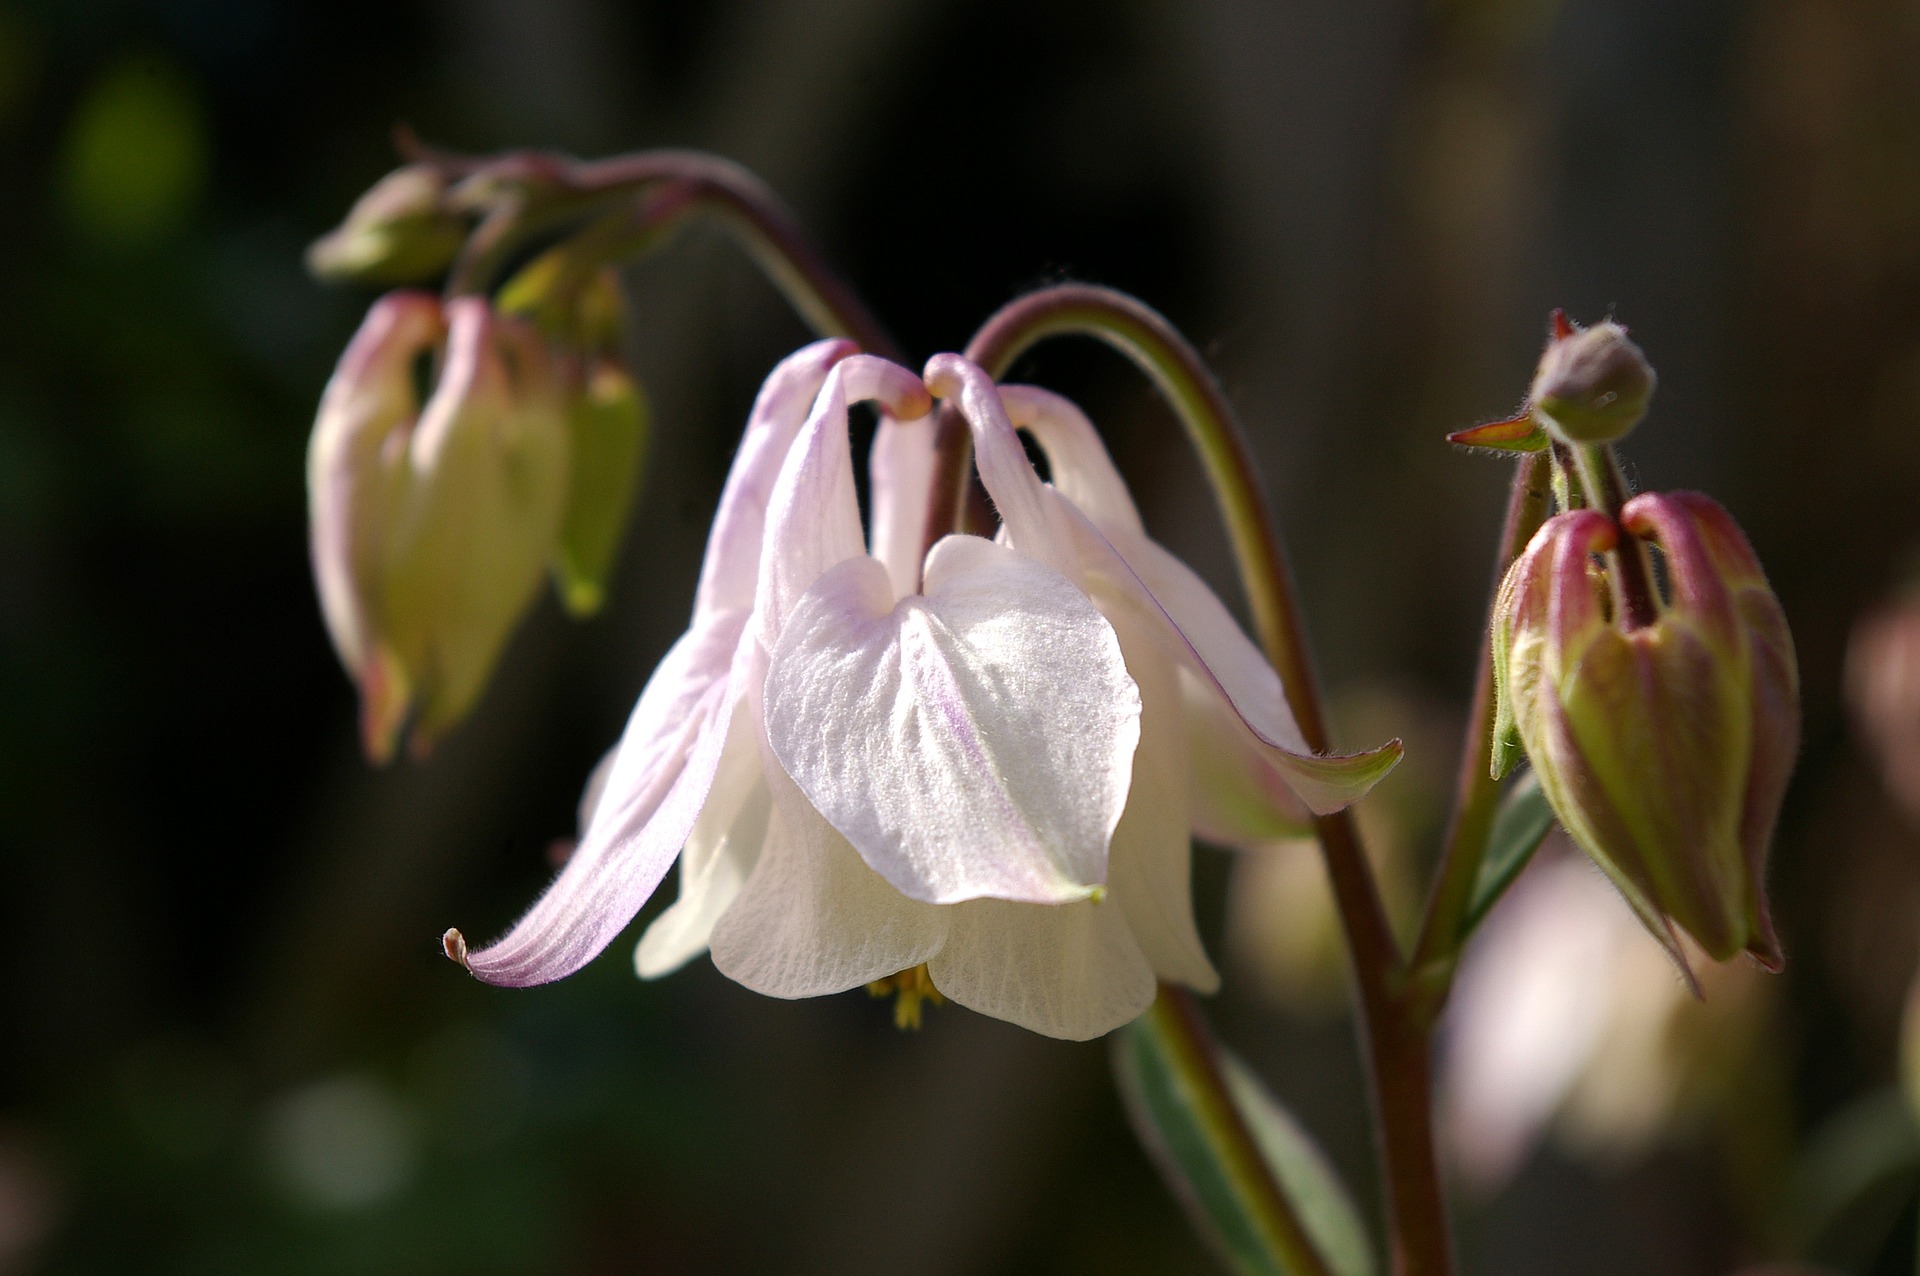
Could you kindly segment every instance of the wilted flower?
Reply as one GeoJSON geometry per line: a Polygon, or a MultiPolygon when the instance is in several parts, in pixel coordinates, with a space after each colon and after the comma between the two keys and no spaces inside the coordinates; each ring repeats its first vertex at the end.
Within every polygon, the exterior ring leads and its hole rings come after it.
{"type": "Polygon", "coordinates": [[[1756,968],[1743,964],[1705,966],[1709,996],[1696,999],[1591,864],[1549,845],[1488,918],[1463,959],[1449,1004],[1441,1055],[1441,1125],[1454,1160],[1467,1179],[1485,1191],[1505,1181],[1551,1124],[1574,1151],[1611,1160],[1644,1152],[1662,1135],[1726,1097],[1725,1088],[1765,1025],[1767,985],[1756,968]]]}
{"type": "Polygon", "coordinates": [[[1151,1001],[1157,977],[1210,988],[1216,978],[1194,931],[1187,889],[1189,824],[1248,825],[1252,805],[1287,783],[1318,811],[1351,801],[1394,762],[1397,747],[1350,759],[1313,758],[1300,747],[1276,677],[1198,579],[1148,540],[1090,425],[1064,401],[1037,391],[1000,387],[957,356],[936,357],[924,384],[905,369],[825,341],[785,361],[763,389],[716,515],[690,629],[649,681],[591,808],[580,847],[547,893],[499,944],[469,954],[458,931],[447,934],[448,951],[486,981],[520,986],[558,978],[586,963],[630,921],[678,855],[681,898],[648,928],[635,957],[642,975],[665,974],[708,947],[721,971],[764,994],[795,998],[837,992],[908,973],[959,1003],[1057,1037],[1093,1037],[1130,1019],[1151,1001]],[[980,475],[1005,523],[998,541],[954,535],[919,553],[931,449],[929,389],[959,405],[973,432],[980,475]],[[848,403],[877,398],[885,410],[873,457],[871,554],[860,524],[848,439],[848,403]],[[1041,484],[1014,432],[1017,420],[1047,448],[1059,489],[1041,484]],[[1221,787],[1194,785],[1188,771],[1201,757],[1233,760],[1221,787]]]}
{"type": "Polygon", "coordinates": [[[466,713],[479,695],[501,647],[528,605],[553,556],[567,491],[568,439],[550,354],[537,334],[472,297],[442,305],[427,294],[400,292],[378,301],[344,354],[322,397],[308,457],[311,547],[322,606],[337,652],[361,689],[363,742],[370,757],[384,762],[411,720],[410,740],[422,751],[466,713]],[[417,362],[439,348],[443,367],[424,410],[413,387],[417,362]]]}
{"type": "Polygon", "coordinates": [[[1782,613],[1742,532],[1723,509],[1703,494],[1684,493],[1640,495],[1625,505],[1620,525],[1595,510],[1574,510],[1547,521],[1509,572],[1496,605],[1494,650],[1502,727],[1516,729],[1562,825],[1610,876],[1642,919],[1684,964],[1670,928],[1675,922],[1718,961],[1745,949],[1776,970],[1782,958],[1768,913],[1764,882],[1768,849],[1799,739],[1798,684],[1793,645],[1782,613]],[[1671,594],[1651,624],[1632,629],[1613,613],[1604,574],[1593,566],[1594,554],[1640,552],[1621,529],[1663,550],[1671,594]]]}

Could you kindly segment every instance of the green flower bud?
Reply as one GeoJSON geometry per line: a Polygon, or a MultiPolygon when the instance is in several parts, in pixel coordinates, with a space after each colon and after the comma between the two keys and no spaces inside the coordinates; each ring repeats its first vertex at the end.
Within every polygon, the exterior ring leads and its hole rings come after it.
{"type": "MultiPolygon", "coordinates": [[[[1562,826],[1607,873],[1652,932],[1685,965],[1671,926],[1678,925],[1717,961],[1746,950],[1771,969],[1782,961],[1763,889],[1768,848],[1799,740],[1798,682],[1793,645],[1783,614],[1742,532],[1727,513],[1704,494],[1645,494],[1627,503],[1619,525],[1595,510],[1576,510],[1548,520],[1510,571],[1497,600],[1494,643],[1499,725],[1518,735],[1562,826]],[[1663,550],[1670,587],[1653,623],[1629,630],[1611,611],[1609,592],[1593,557],[1621,547],[1623,529],[1663,550]]],[[[1509,760],[1496,742],[1494,767],[1509,760]]]]}
{"type": "Polygon", "coordinates": [[[533,599],[557,545],[568,481],[570,440],[553,357],[528,326],[498,317],[483,299],[459,298],[442,309],[431,296],[401,293],[377,303],[328,385],[310,451],[309,476],[316,575],[336,648],[361,689],[363,746],[377,763],[390,758],[403,729],[419,754],[471,710],[508,636],[533,599]],[[414,363],[445,331],[442,373],[424,409],[417,409],[412,383],[414,363]]]}
{"type": "Polygon", "coordinates": [[[1655,386],[1655,373],[1643,354],[1621,326],[1608,320],[1585,330],[1556,324],[1556,334],[1541,359],[1528,397],[1535,415],[1550,434],[1568,444],[1599,444],[1617,441],[1627,435],[1644,416],[1655,386]]]}
{"type": "Polygon", "coordinates": [[[569,492],[554,565],[555,583],[568,613],[587,617],[599,610],[638,485],[649,432],[649,409],[644,393],[624,365],[615,358],[604,356],[586,362],[578,385],[567,394],[567,416],[573,455],[569,492]]]}
{"type": "Polygon", "coordinates": [[[382,722],[397,694],[404,713],[405,691],[392,685],[398,674],[379,653],[387,625],[384,608],[388,554],[406,487],[403,454],[420,410],[413,381],[415,362],[442,342],[446,330],[438,298],[424,292],[395,292],[376,301],[344,353],[324,391],[309,446],[307,466],[312,562],[323,615],[337,654],[362,691],[364,733],[370,755],[385,759],[394,729],[382,722]]]}
{"type": "Polygon", "coordinates": [[[468,219],[447,206],[445,180],[429,165],[408,165],[386,175],[357,200],[340,226],[310,246],[307,256],[309,270],[321,279],[379,284],[415,283],[434,277],[451,263],[468,234],[468,219]]]}

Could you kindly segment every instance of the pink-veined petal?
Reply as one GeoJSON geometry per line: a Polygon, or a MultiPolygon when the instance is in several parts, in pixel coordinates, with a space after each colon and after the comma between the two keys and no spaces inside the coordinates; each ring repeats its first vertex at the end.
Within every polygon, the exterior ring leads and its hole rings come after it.
{"type": "Polygon", "coordinates": [[[706,616],[668,652],[636,705],[582,842],[546,892],[500,941],[470,953],[457,930],[446,935],[447,951],[484,982],[508,986],[527,986],[551,981],[576,971],[601,952],[638,913],[680,851],[706,799],[728,731],[731,703],[729,671],[739,649],[747,615],[733,610],[706,616]]]}
{"type": "Polygon", "coordinates": [[[717,507],[704,557],[695,603],[695,614],[730,607],[749,608],[753,605],[769,499],[784,460],[831,368],[858,349],[851,341],[832,339],[812,343],[782,361],[770,374],[757,397],[717,507]]]}
{"type": "Polygon", "coordinates": [[[763,754],[773,813],[760,857],[742,889],[714,927],[709,940],[713,962],[721,972],[749,989],[774,997],[801,998],[845,991],[922,964],[940,950],[947,933],[949,911],[906,898],[870,869],[840,834],[811,806],[770,755],[763,754]]]}
{"type": "Polygon", "coordinates": [[[919,593],[926,523],[935,458],[933,425],[925,419],[902,421],[889,414],[882,414],[869,457],[871,553],[885,565],[897,598],[919,593]]]}
{"type": "Polygon", "coordinates": [[[760,636],[769,647],[777,639],[789,609],[823,572],[841,562],[866,553],[850,452],[847,413],[849,403],[872,398],[900,416],[924,415],[930,403],[924,386],[910,371],[874,356],[853,355],[834,367],[821,387],[806,422],[785,457],[769,503],[755,604],[760,636]]]}
{"type": "Polygon", "coordinates": [[[635,971],[643,978],[657,978],[677,969],[706,950],[713,926],[731,904],[757,862],[770,820],[770,794],[765,782],[763,756],[745,697],[738,702],[710,793],[678,859],[678,899],[651,922],[635,949],[635,971]]]}
{"type": "Polygon", "coordinates": [[[1106,881],[1107,847],[1124,805],[1139,731],[1139,698],[1111,626],[1072,582],[1023,555],[977,537],[944,538],[927,558],[927,593],[895,603],[885,570],[872,558],[851,559],[824,575],[795,607],[773,653],[765,690],[770,747],[807,797],[881,875],[909,897],[940,904],[985,897],[1052,904],[1086,897],[1106,881]]]}
{"type": "Polygon", "coordinates": [[[1121,909],[1110,899],[1049,906],[980,899],[953,906],[946,944],[928,964],[928,973],[942,994],[961,1005],[1048,1036],[1069,1040],[1091,1040],[1132,1020],[1148,1007],[1156,994],[1155,972],[1134,936],[1121,909]]]}
{"type": "Polygon", "coordinates": [[[1134,758],[1126,809],[1115,831],[1110,854],[1110,901],[1119,906],[1158,978],[1212,993],[1219,985],[1219,977],[1207,955],[1195,926],[1191,890],[1192,847],[1189,826],[1189,773],[1186,731],[1180,686],[1183,674],[1145,630],[1147,624],[1127,607],[1109,614],[1142,700],[1140,742],[1134,758]]]}

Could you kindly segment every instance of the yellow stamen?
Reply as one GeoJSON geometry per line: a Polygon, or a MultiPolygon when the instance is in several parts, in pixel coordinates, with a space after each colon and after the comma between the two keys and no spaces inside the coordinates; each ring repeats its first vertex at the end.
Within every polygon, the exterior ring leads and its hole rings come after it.
{"type": "Polygon", "coordinates": [[[933,984],[924,963],[888,977],[866,984],[869,995],[876,998],[892,995],[896,997],[893,1013],[895,1027],[902,1030],[918,1030],[922,1025],[922,1009],[924,1002],[937,1006],[945,1003],[945,998],[933,984]]]}

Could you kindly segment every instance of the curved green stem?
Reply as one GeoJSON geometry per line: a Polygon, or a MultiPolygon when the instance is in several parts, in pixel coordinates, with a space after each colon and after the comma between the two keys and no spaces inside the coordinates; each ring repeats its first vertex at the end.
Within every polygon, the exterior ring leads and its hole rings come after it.
{"type": "MultiPolygon", "coordinates": [[[[1177,414],[1198,454],[1229,533],[1258,637],[1278,673],[1304,740],[1314,751],[1326,751],[1331,743],[1290,572],[1245,434],[1230,404],[1198,354],[1165,318],[1134,298],[1108,288],[1063,284],[1021,297],[992,316],[969,344],[966,355],[998,379],[1025,350],[1050,337],[1073,334],[1095,337],[1123,353],[1146,374],[1177,414]]],[[[1401,954],[1350,814],[1344,811],[1315,821],[1348,944],[1359,994],[1361,1035],[1375,1106],[1396,1273],[1406,1276],[1443,1276],[1453,1270],[1449,1226],[1437,1170],[1431,1118],[1430,1022],[1405,995],[1401,954]]],[[[946,419],[936,427],[940,470],[928,530],[944,533],[955,525],[968,470],[969,449],[963,426],[946,419]]]]}
{"type": "MultiPolygon", "coordinates": [[[[1483,631],[1470,720],[1459,766],[1455,805],[1411,965],[1410,984],[1430,993],[1436,1015],[1444,998],[1461,945],[1473,891],[1488,845],[1500,797],[1500,784],[1492,776],[1489,764],[1495,720],[1491,633],[1483,631]]],[[[1509,566],[1523,550],[1546,516],[1550,466],[1544,453],[1535,453],[1524,458],[1515,469],[1491,587],[1496,599],[1509,566]]]]}

